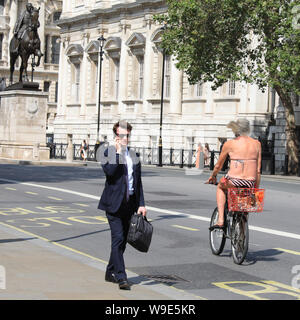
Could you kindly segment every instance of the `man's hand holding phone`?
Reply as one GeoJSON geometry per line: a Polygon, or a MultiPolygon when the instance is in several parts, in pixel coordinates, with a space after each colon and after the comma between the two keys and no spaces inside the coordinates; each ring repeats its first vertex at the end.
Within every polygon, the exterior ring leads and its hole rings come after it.
{"type": "Polygon", "coordinates": [[[115,142],[116,152],[120,154],[122,150],[121,141],[120,143],[120,139],[118,136],[115,138],[115,142]]]}

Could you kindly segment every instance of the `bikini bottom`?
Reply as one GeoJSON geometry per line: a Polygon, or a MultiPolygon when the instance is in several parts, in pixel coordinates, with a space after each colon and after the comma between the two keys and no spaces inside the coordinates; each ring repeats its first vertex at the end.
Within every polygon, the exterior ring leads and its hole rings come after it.
{"type": "Polygon", "coordinates": [[[245,179],[235,178],[231,177],[227,174],[224,178],[232,183],[235,187],[240,188],[255,188],[255,180],[251,180],[245,179]]]}

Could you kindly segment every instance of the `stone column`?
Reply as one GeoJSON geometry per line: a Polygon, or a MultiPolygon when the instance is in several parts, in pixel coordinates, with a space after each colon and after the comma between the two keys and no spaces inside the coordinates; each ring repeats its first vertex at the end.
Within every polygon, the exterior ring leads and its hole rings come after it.
{"type": "Polygon", "coordinates": [[[72,135],[68,135],[67,139],[68,147],[67,145],[66,156],[66,161],[68,162],[72,162],[73,160],[73,142],[72,142],[73,140],[72,135]]]}
{"type": "Polygon", "coordinates": [[[153,79],[152,78],[153,72],[152,71],[153,67],[152,54],[153,49],[152,48],[153,43],[151,41],[152,25],[152,21],[148,16],[147,20],[145,17],[145,26],[147,30],[146,39],[145,51],[144,60],[144,94],[143,105],[143,109],[142,113],[147,115],[148,111],[148,99],[152,98],[152,94],[151,90],[152,84],[153,79]]]}
{"type": "MultiPolygon", "coordinates": [[[[80,115],[85,117],[86,113],[86,95],[87,89],[86,91],[87,81],[87,73],[88,55],[86,51],[84,49],[80,70],[81,75],[80,76],[80,85],[81,103],[80,115]]],[[[86,33],[84,33],[82,37],[83,37],[82,43],[83,48],[86,48],[88,41],[88,34],[86,33]]]]}
{"type": "Polygon", "coordinates": [[[64,111],[66,102],[64,98],[64,88],[66,88],[66,80],[69,75],[67,73],[67,58],[65,54],[65,47],[67,46],[67,42],[64,38],[62,41],[60,48],[59,67],[59,75],[65,75],[61,77],[60,76],[58,87],[58,94],[57,111],[57,115],[60,116],[64,114],[64,111]]]}
{"type": "Polygon", "coordinates": [[[127,86],[128,80],[127,82],[128,72],[127,68],[128,66],[128,54],[127,52],[128,48],[125,43],[126,41],[126,32],[122,31],[122,43],[121,47],[120,64],[120,68],[119,75],[120,73],[119,80],[119,103],[118,116],[122,111],[123,113],[123,104],[122,100],[126,100],[127,98],[127,86]]]}
{"type": "Polygon", "coordinates": [[[72,1],[68,0],[70,1],[63,1],[62,13],[62,17],[70,11],[70,6],[72,5],[72,1]]]}

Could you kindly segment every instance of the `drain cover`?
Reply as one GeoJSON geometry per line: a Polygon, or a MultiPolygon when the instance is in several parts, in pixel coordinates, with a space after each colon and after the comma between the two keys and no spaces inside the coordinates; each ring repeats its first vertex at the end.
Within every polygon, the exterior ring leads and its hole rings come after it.
{"type": "Polygon", "coordinates": [[[141,275],[141,276],[149,279],[155,281],[167,284],[171,284],[181,282],[189,282],[189,281],[174,275],[141,275]]]}

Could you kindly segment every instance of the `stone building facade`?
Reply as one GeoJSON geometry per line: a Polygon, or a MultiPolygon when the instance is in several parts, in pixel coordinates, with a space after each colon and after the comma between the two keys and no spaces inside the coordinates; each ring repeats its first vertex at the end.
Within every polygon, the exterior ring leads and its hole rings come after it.
{"type": "MultiPolygon", "coordinates": [[[[55,141],[64,143],[68,137],[77,143],[86,138],[92,144],[96,142],[98,99],[98,59],[99,43],[97,39],[103,34],[106,39],[104,47],[104,58],[102,68],[100,122],[100,140],[113,140],[112,124],[119,119],[126,119],[133,124],[132,146],[158,147],[161,96],[162,70],[162,53],[160,49],[161,26],[153,22],[153,15],[167,11],[165,0],[135,0],[119,1],[76,0],[64,1],[62,15],[58,24],[61,29],[60,77],[57,116],[54,123],[55,141]]],[[[208,142],[212,149],[218,150],[222,139],[232,137],[231,132],[225,128],[229,121],[238,117],[247,117],[253,124],[253,134],[258,135],[264,133],[271,108],[270,91],[263,93],[255,86],[230,81],[216,91],[212,90],[209,83],[189,85],[186,76],[176,68],[172,57],[166,57],[165,64],[163,112],[163,146],[167,148],[196,148],[199,142],[203,143],[208,142]]]]}
{"type": "MultiPolygon", "coordinates": [[[[251,121],[252,136],[273,139],[276,153],[276,167],[278,171],[282,170],[285,151],[285,122],[278,96],[270,89],[262,92],[254,85],[230,81],[214,92],[209,83],[201,83],[194,85],[189,85],[186,75],[177,69],[172,57],[166,57],[164,79],[162,77],[163,56],[160,46],[162,32],[161,27],[153,21],[153,14],[167,12],[166,0],[68,0],[62,2],[62,14],[56,24],[46,23],[39,30],[45,30],[40,39],[44,39],[43,47],[49,50],[53,42],[51,37],[58,37],[57,25],[60,29],[60,43],[59,66],[48,59],[38,71],[39,77],[50,80],[49,117],[54,136],[54,142],[61,143],[71,142],[80,143],[85,139],[91,145],[95,144],[97,137],[98,105],[100,99],[100,141],[113,141],[112,125],[120,119],[127,119],[134,127],[131,139],[132,146],[154,148],[158,147],[162,89],[162,79],[164,84],[163,101],[163,121],[162,140],[164,148],[175,148],[196,149],[198,143],[209,143],[211,150],[219,150],[222,140],[234,137],[226,127],[227,122],[244,116],[251,121]],[[101,96],[99,100],[99,43],[98,39],[102,34],[105,39],[101,78],[101,96]],[[54,95],[53,84],[59,71],[57,106],[54,102],[52,112],[51,105],[54,95]],[[45,34],[49,34],[50,38],[46,39],[45,34]]],[[[47,10],[53,14],[59,10],[62,1],[32,1],[47,10]]],[[[2,18],[0,12],[0,25],[5,19],[7,26],[13,26],[7,14],[12,6],[26,1],[4,0],[6,17],[2,18]]],[[[299,107],[295,106],[297,124],[300,126],[299,107]]],[[[2,66],[0,61],[0,66],[8,72],[7,65],[2,66]]]]}
{"type": "MultiPolygon", "coordinates": [[[[3,88],[8,85],[10,70],[9,43],[13,36],[13,32],[16,21],[23,11],[28,2],[32,3],[36,8],[40,7],[39,15],[40,27],[38,31],[41,42],[41,50],[44,56],[41,60],[40,66],[35,68],[34,76],[34,80],[40,84],[39,88],[45,92],[49,92],[47,116],[47,133],[53,136],[53,122],[57,113],[56,108],[57,104],[58,84],[58,67],[60,47],[60,30],[57,26],[56,23],[60,16],[62,11],[62,0],[0,0],[0,77],[1,83],[0,87],[3,88]]],[[[20,57],[14,73],[14,82],[18,81],[19,75],[20,57]]],[[[29,59],[28,71],[28,75],[31,75],[31,64],[29,59]]]]}

